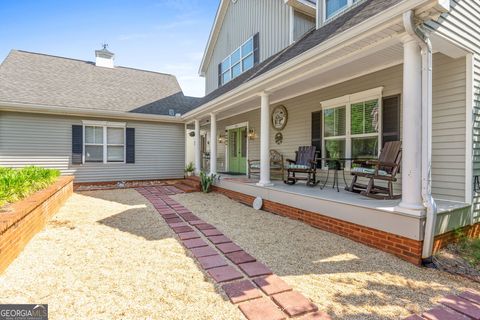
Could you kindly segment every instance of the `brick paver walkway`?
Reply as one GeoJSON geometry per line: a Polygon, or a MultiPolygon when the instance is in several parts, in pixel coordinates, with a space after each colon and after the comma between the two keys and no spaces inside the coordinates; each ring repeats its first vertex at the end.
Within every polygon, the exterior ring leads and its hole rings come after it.
{"type": "Polygon", "coordinates": [[[480,293],[471,291],[467,291],[457,295],[450,295],[446,296],[440,300],[439,305],[419,315],[413,315],[405,319],[406,320],[458,320],[480,320],[480,293]]]}
{"type": "Polygon", "coordinates": [[[213,225],[203,221],[186,208],[174,200],[169,196],[184,192],[172,186],[153,186],[137,188],[136,190],[151,202],[166,222],[177,235],[179,239],[197,260],[199,265],[209,277],[218,283],[222,283],[222,288],[232,303],[236,304],[248,320],[269,320],[293,318],[298,319],[316,319],[329,320],[330,316],[318,310],[317,306],[299,292],[295,291],[265,265],[253,257],[236,244],[213,225]]]}

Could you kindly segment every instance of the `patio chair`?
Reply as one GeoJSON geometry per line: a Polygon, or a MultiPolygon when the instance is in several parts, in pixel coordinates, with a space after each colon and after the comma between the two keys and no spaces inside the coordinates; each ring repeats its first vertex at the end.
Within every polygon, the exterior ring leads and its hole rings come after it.
{"type": "Polygon", "coordinates": [[[288,162],[287,171],[287,178],[284,182],[290,185],[296,184],[295,183],[300,180],[306,180],[306,184],[313,187],[318,184],[316,177],[317,164],[316,157],[316,146],[301,146],[297,152],[296,150],[296,155],[295,160],[287,159],[285,160],[288,162]],[[297,174],[301,174],[302,176],[298,178],[297,174]]]}
{"type": "MultiPolygon", "coordinates": [[[[284,163],[284,159],[282,154],[275,150],[270,150],[270,170],[272,175],[279,175],[283,181],[284,177],[284,172],[285,168],[284,163]]],[[[248,160],[248,178],[250,179],[251,175],[260,175],[260,160],[248,160]]]]}
{"type": "Polygon", "coordinates": [[[401,141],[394,141],[390,142],[386,142],[381,152],[378,160],[354,161],[351,163],[361,165],[352,169],[350,174],[354,176],[349,187],[347,185],[346,190],[349,191],[359,193],[365,196],[378,199],[397,199],[401,197],[401,195],[394,195],[393,190],[393,183],[397,181],[396,175],[399,171],[401,163],[401,141]],[[368,184],[362,184],[357,181],[360,176],[369,180],[368,184]],[[375,184],[376,180],[384,181],[387,183],[387,187],[380,186],[375,184]]]}

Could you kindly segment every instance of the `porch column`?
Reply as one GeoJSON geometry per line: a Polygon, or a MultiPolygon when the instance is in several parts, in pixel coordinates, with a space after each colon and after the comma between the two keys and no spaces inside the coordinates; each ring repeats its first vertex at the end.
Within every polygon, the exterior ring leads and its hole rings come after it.
{"type": "Polygon", "coordinates": [[[212,113],[210,115],[211,120],[210,123],[210,174],[216,174],[217,172],[217,129],[216,114],[212,113]]]}
{"type": "Polygon", "coordinates": [[[404,55],[403,78],[403,126],[402,157],[402,198],[399,207],[400,210],[418,213],[418,211],[424,210],[421,192],[422,192],[421,186],[422,182],[421,174],[422,156],[422,85],[422,62],[421,49],[416,40],[410,36],[404,37],[404,55]]]}
{"type": "Polygon", "coordinates": [[[259,186],[269,186],[273,185],[270,180],[270,160],[269,153],[270,145],[269,147],[270,131],[270,96],[268,92],[261,92],[261,110],[260,143],[260,181],[256,184],[259,186]]]}
{"type": "Polygon", "coordinates": [[[200,121],[198,120],[194,120],[195,126],[195,137],[194,141],[195,147],[194,151],[195,159],[195,171],[196,175],[199,175],[201,170],[201,151],[200,132],[200,121]]]}

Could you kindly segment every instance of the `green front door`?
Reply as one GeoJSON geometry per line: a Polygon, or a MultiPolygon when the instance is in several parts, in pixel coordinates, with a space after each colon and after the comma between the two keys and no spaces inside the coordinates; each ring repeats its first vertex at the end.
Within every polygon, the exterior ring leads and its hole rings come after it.
{"type": "Polygon", "coordinates": [[[228,160],[229,166],[229,172],[236,173],[241,173],[246,174],[247,148],[247,128],[245,127],[228,130],[228,152],[229,156],[228,160]]]}

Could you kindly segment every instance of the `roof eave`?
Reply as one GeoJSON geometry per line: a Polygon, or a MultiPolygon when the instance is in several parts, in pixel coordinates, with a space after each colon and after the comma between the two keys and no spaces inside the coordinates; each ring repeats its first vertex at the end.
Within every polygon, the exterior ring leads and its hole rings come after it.
{"type": "Polygon", "coordinates": [[[199,69],[199,75],[204,77],[206,72],[206,68],[213,52],[213,48],[215,44],[219,34],[230,0],[221,0],[215,18],[204,52],[201,63],[199,69]]]}
{"type": "Polygon", "coordinates": [[[98,117],[116,119],[133,120],[155,122],[183,123],[185,121],[180,117],[175,117],[163,115],[148,114],[128,112],[124,112],[105,110],[84,109],[60,106],[47,105],[24,103],[19,102],[3,101],[0,100],[0,111],[48,114],[54,115],[73,116],[98,117]]]}

